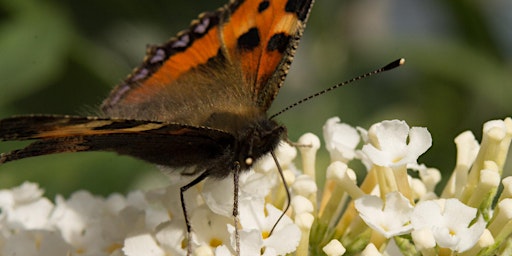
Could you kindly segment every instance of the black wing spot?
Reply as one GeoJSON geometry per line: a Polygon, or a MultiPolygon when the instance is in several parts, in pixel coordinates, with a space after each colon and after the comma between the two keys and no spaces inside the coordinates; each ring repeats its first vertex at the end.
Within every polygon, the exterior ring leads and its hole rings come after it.
{"type": "Polygon", "coordinates": [[[298,16],[299,20],[303,21],[307,18],[310,7],[312,4],[312,0],[288,0],[285,7],[285,11],[288,12],[294,13],[298,16]]]}
{"type": "Polygon", "coordinates": [[[242,50],[251,50],[260,45],[260,37],[258,29],[256,27],[252,27],[254,28],[249,29],[249,31],[240,36],[237,41],[238,48],[242,50]]]}
{"type": "Polygon", "coordinates": [[[264,0],[259,4],[258,8],[258,12],[261,13],[267,9],[268,9],[269,5],[270,7],[270,2],[268,0],[264,0]]]}
{"type": "Polygon", "coordinates": [[[267,47],[267,51],[272,51],[276,50],[280,52],[281,53],[285,52],[288,47],[289,44],[291,39],[291,36],[284,33],[279,33],[273,35],[268,42],[267,47]]]}

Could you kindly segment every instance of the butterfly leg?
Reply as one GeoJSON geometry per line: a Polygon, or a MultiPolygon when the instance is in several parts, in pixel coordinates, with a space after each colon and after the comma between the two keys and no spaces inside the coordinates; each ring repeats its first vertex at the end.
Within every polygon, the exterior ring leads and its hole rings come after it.
{"type": "Polygon", "coordinates": [[[235,245],[236,255],[240,255],[240,246],[239,225],[239,212],[238,208],[239,196],[239,177],[241,168],[239,163],[237,162],[236,161],[234,168],[233,180],[234,182],[234,192],[233,213],[234,220],[235,234],[235,245]]]}
{"type": "Polygon", "coordinates": [[[184,198],[184,193],[190,188],[196,185],[200,182],[206,178],[211,175],[210,174],[208,170],[207,170],[202,173],[196,178],[189,183],[185,185],[180,188],[180,195],[181,205],[183,213],[185,220],[187,232],[187,255],[192,255],[192,238],[191,234],[192,230],[189,218],[187,213],[186,206],[184,198]]]}

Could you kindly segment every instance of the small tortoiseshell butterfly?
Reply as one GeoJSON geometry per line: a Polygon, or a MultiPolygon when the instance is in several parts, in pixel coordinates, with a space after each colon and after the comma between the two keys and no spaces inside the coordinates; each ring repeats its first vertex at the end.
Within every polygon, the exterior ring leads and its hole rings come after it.
{"type": "MultiPolygon", "coordinates": [[[[268,117],[266,113],[284,81],[305,26],[313,0],[234,0],[216,11],[204,13],[194,20],[188,30],[183,31],[163,45],[150,47],[142,64],[129,75],[126,80],[115,88],[101,106],[101,114],[97,117],[42,115],[18,116],[0,120],[0,141],[37,140],[24,148],[0,154],[0,164],[29,157],[66,152],[97,151],[112,151],[125,155],[129,155],[156,164],[185,170],[182,174],[198,176],[192,182],[181,189],[182,197],[184,191],[208,177],[224,178],[233,172],[236,180],[240,171],[248,170],[256,160],[273,151],[281,140],[286,138],[286,128],[268,117]]],[[[187,219],[187,227],[190,232],[190,225],[187,219]]]]}

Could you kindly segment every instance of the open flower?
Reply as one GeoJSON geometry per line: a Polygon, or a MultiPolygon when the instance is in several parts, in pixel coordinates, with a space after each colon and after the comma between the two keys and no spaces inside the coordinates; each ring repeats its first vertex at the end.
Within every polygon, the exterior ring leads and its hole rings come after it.
{"type": "MultiPolygon", "coordinates": [[[[244,208],[241,209],[240,220],[243,228],[240,233],[241,243],[241,255],[260,255],[260,252],[264,252],[261,255],[282,255],[293,252],[299,243],[301,235],[299,227],[285,214],[278,224],[277,219],[282,215],[282,211],[269,204],[267,204],[265,209],[252,209],[252,214],[248,214],[250,209],[244,208]],[[269,233],[277,222],[277,225],[272,234],[269,233]],[[267,211],[267,216],[264,215],[267,211]]],[[[233,234],[235,228],[231,226],[230,231],[233,234]]]]}
{"type": "Polygon", "coordinates": [[[347,162],[353,159],[356,155],[355,150],[360,141],[360,138],[358,134],[356,129],[345,123],[340,123],[340,117],[334,117],[327,120],[323,127],[323,134],[325,142],[325,146],[329,153],[330,153],[331,161],[336,161],[347,162]]]}
{"type": "Polygon", "coordinates": [[[383,235],[387,238],[403,234],[409,233],[412,229],[410,222],[411,215],[413,208],[408,199],[403,196],[398,192],[391,192],[386,195],[386,200],[384,203],[380,197],[368,195],[355,200],[355,206],[361,217],[365,222],[366,224],[383,235]]]}
{"type": "Polygon", "coordinates": [[[477,218],[477,209],[469,207],[456,199],[444,199],[446,200],[428,201],[420,202],[415,208],[411,219],[411,223],[415,230],[420,230],[429,229],[436,243],[441,247],[448,248],[458,252],[463,252],[474,246],[484,231],[486,223],[481,216],[477,218]],[[476,217],[477,221],[472,224],[472,222],[476,217]]]}
{"type": "Polygon", "coordinates": [[[393,120],[385,121],[372,125],[368,132],[368,144],[363,146],[362,151],[375,165],[392,167],[404,165],[412,163],[417,163],[417,158],[427,150],[432,144],[432,138],[426,128],[420,127],[416,127],[410,128],[405,121],[393,120]]]}
{"type": "Polygon", "coordinates": [[[50,215],[54,208],[53,204],[46,198],[42,197],[43,191],[36,183],[25,182],[21,185],[11,190],[0,190],[0,220],[3,220],[0,225],[13,230],[32,229],[51,229],[51,225],[49,222],[50,215]]]}

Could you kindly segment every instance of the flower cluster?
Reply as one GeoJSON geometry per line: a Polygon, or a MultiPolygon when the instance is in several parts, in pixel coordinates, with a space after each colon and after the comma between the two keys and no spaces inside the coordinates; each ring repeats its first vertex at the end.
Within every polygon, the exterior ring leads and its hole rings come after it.
{"type": "Polygon", "coordinates": [[[437,196],[434,190],[441,179],[440,171],[417,163],[417,158],[432,145],[431,136],[425,128],[415,127],[410,128],[405,122],[396,120],[377,123],[368,130],[351,128],[352,132],[339,132],[347,129],[347,125],[339,123],[339,118],[331,118],[324,127],[324,137],[333,161],[327,171],[327,181],[322,197],[323,202],[315,223],[311,229],[310,245],[316,245],[329,255],[357,254],[368,255],[458,255],[496,255],[511,250],[512,218],[512,181],[510,177],[503,179],[504,192],[497,196],[504,165],[512,137],[512,119],[490,121],[484,125],[482,142],[480,146],[471,132],[464,132],[455,139],[457,147],[457,165],[441,195],[437,196]],[[354,172],[346,165],[354,159],[360,160],[368,169],[362,184],[356,185],[354,172]],[[358,142],[342,143],[351,140],[340,138],[348,134],[354,134],[357,129],[363,144],[360,150],[355,148],[358,142]],[[331,249],[330,243],[338,244],[337,250],[331,249]]]}
{"type": "MultiPolygon", "coordinates": [[[[471,132],[464,132],[455,139],[457,150],[457,164],[445,187],[437,195],[434,190],[441,179],[440,171],[417,162],[418,157],[427,151],[433,142],[426,128],[408,126],[405,122],[396,120],[379,122],[366,130],[339,123],[339,118],[330,118],[324,126],[325,146],[330,154],[331,162],[326,170],[317,170],[316,153],[320,146],[320,140],[313,134],[302,135],[296,148],[284,143],[275,151],[286,183],[291,193],[291,209],[277,222],[288,203],[287,194],[272,156],[257,162],[253,169],[241,175],[238,201],[240,248],[241,255],[430,255],[502,255],[512,251],[512,177],[502,178],[505,161],[512,138],[512,119],[489,121],[484,126],[482,140],[479,144],[471,132]],[[350,167],[358,163],[367,168],[364,173],[358,174],[350,167]],[[302,169],[297,169],[293,163],[299,149],[302,169]],[[500,181],[504,188],[499,191],[500,181]]],[[[192,243],[193,255],[233,255],[236,251],[234,219],[232,213],[234,199],[233,178],[221,180],[209,179],[187,191],[185,199],[193,231],[192,240],[188,241],[178,190],[189,180],[175,175],[168,187],[147,192],[135,191],[125,196],[117,194],[102,199],[83,191],[76,192],[68,200],[58,196],[54,203],[42,196],[43,192],[37,185],[27,182],[16,188],[0,191],[0,255],[186,255],[188,243],[192,243]]]]}

